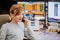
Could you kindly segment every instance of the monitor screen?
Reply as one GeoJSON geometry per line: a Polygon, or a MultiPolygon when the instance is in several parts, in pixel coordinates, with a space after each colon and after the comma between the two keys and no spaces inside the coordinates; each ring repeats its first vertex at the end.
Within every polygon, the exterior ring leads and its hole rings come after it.
{"type": "Polygon", "coordinates": [[[60,2],[48,2],[48,21],[53,22],[57,22],[58,19],[60,19],[60,2]]]}
{"type": "Polygon", "coordinates": [[[24,8],[24,13],[28,18],[28,19],[32,17],[32,18],[36,19],[40,20],[38,19],[43,19],[44,17],[44,2],[16,2],[20,5],[18,6],[23,6],[24,8]]]}

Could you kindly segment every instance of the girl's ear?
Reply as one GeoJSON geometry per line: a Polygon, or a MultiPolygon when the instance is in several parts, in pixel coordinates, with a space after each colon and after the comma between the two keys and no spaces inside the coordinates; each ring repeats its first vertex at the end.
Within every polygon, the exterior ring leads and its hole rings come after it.
{"type": "Polygon", "coordinates": [[[10,13],[11,20],[14,16],[14,15],[10,13]]]}

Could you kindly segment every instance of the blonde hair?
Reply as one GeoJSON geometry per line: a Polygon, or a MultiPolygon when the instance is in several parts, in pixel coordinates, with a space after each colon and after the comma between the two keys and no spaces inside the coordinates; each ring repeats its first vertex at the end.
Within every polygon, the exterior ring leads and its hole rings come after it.
{"type": "Polygon", "coordinates": [[[16,4],[15,4],[11,6],[10,10],[10,14],[14,14],[17,15],[22,12],[23,8],[24,7],[19,6],[16,4]]]}

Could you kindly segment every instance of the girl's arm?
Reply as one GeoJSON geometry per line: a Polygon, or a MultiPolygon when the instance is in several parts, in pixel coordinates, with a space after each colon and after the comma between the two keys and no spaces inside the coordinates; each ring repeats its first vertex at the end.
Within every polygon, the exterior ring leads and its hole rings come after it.
{"type": "Polygon", "coordinates": [[[7,29],[5,25],[3,25],[0,30],[0,40],[5,40],[6,38],[7,29]]]}

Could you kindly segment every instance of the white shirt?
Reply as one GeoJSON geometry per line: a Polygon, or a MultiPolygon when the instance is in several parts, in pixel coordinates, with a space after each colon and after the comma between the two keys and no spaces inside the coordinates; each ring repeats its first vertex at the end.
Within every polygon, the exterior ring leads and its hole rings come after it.
{"type": "Polygon", "coordinates": [[[7,23],[2,26],[1,30],[0,30],[0,40],[23,40],[24,37],[24,24],[22,23],[20,25],[16,24],[7,23]],[[21,26],[20,25],[21,25],[21,26]]]}

